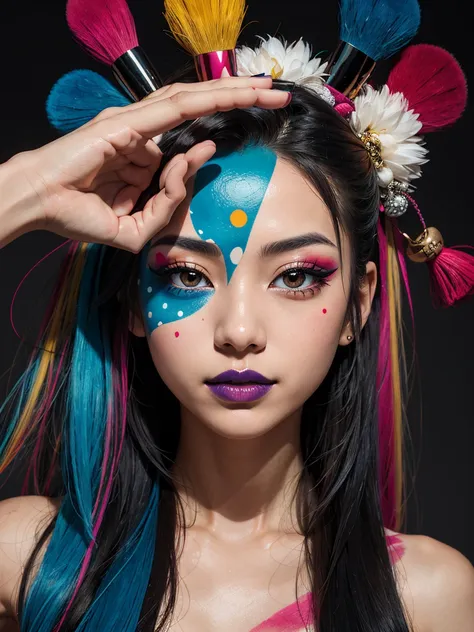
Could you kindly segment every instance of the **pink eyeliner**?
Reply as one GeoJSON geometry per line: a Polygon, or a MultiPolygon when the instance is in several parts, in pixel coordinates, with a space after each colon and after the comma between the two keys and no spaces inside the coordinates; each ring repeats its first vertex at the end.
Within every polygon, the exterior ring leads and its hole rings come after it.
{"type": "Polygon", "coordinates": [[[330,257],[319,255],[312,255],[314,256],[309,255],[304,257],[301,262],[313,265],[329,271],[334,270],[335,272],[338,268],[338,264],[335,260],[330,257]]]}

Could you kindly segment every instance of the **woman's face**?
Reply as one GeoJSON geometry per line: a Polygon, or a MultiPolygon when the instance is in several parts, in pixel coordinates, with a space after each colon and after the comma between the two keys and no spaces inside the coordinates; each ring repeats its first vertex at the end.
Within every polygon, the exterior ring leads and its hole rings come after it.
{"type": "MultiPolygon", "coordinates": [[[[155,366],[163,380],[189,413],[197,420],[222,436],[247,438],[262,435],[297,411],[318,387],[329,370],[338,346],[348,344],[347,335],[352,333],[346,320],[350,272],[348,237],[343,235],[342,254],[338,250],[330,213],[314,189],[296,169],[267,149],[256,146],[208,161],[188,185],[188,195],[166,227],[156,235],[142,254],[139,284],[145,332],[136,318],[132,330],[137,335],[146,335],[155,366]],[[261,377],[244,373],[249,370],[259,373],[261,377]]],[[[375,265],[369,263],[367,282],[361,290],[363,322],[367,318],[375,285],[375,265]]]]}

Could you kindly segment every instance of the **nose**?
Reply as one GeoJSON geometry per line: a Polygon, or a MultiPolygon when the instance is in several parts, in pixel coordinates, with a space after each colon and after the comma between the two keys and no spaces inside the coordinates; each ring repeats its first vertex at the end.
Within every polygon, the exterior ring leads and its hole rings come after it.
{"type": "Polygon", "coordinates": [[[262,306],[258,296],[258,290],[249,287],[242,280],[238,281],[234,278],[227,287],[221,298],[222,302],[220,314],[216,324],[214,339],[215,348],[228,355],[235,355],[244,356],[249,353],[259,353],[265,349],[267,341],[263,315],[261,310],[262,306]]]}

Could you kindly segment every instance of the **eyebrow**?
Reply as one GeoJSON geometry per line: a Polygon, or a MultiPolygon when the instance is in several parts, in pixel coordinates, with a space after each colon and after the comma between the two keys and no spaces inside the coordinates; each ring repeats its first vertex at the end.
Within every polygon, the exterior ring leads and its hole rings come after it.
{"type": "Polygon", "coordinates": [[[327,237],[320,233],[312,232],[292,237],[282,240],[269,243],[261,247],[259,254],[261,258],[273,256],[310,245],[327,245],[337,249],[337,246],[327,237]]]}
{"type": "MultiPolygon", "coordinates": [[[[320,233],[312,232],[273,242],[269,242],[260,248],[259,255],[262,258],[274,256],[300,248],[311,245],[327,245],[337,249],[337,246],[327,237],[320,233]]],[[[169,235],[157,239],[151,243],[150,248],[161,245],[165,245],[176,246],[189,251],[214,258],[221,256],[222,252],[216,244],[199,239],[174,235],[169,235]]]]}
{"type": "Polygon", "coordinates": [[[173,235],[169,235],[160,238],[153,242],[151,244],[150,248],[160,245],[167,245],[176,246],[189,251],[211,257],[218,257],[222,254],[220,249],[216,244],[199,239],[184,237],[173,235]]]}

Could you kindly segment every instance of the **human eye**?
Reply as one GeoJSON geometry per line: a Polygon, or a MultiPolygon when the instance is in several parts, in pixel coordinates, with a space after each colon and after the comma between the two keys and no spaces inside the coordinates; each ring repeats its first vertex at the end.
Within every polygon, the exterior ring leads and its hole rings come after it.
{"type": "Polygon", "coordinates": [[[312,296],[319,292],[323,286],[328,285],[329,279],[337,271],[337,266],[333,264],[323,266],[317,262],[303,261],[289,264],[282,273],[280,273],[270,285],[280,291],[291,294],[294,298],[304,298],[312,296]]]}
{"type": "Polygon", "coordinates": [[[156,268],[151,268],[153,273],[158,276],[162,283],[170,293],[176,294],[189,293],[193,293],[213,288],[212,284],[206,275],[199,268],[196,264],[189,262],[175,262],[156,268]]]}

